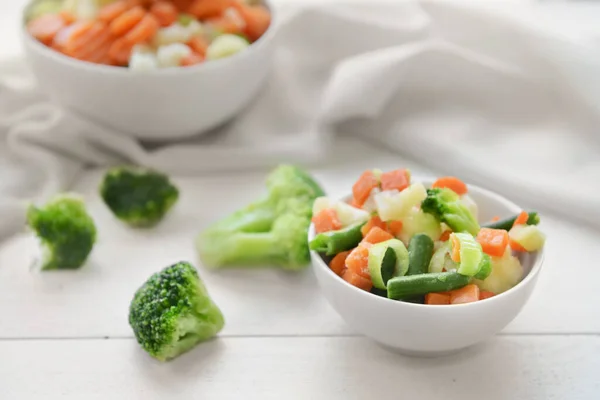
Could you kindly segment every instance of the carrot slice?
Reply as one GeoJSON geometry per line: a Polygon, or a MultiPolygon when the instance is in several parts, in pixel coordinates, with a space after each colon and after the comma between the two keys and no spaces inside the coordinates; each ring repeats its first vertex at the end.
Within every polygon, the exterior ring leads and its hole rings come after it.
{"type": "Polygon", "coordinates": [[[368,259],[369,251],[367,246],[360,245],[352,250],[345,260],[345,264],[346,268],[354,273],[366,278],[370,278],[370,273],[368,267],[368,259]]]}
{"type": "Polygon", "coordinates": [[[394,238],[390,233],[386,231],[379,227],[375,226],[368,233],[364,238],[362,242],[367,242],[373,244],[379,243],[394,238]]]}
{"type": "Polygon", "coordinates": [[[425,304],[436,305],[446,305],[450,304],[450,295],[442,293],[429,293],[425,295],[425,304]]]}
{"type": "Polygon", "coordinates": [[[116,65],[120,65],[122,66],[127,65],[134,45],[126,40],[125,38],[118,38],[111,46],[108,55],[113,61],[116,65]]]}
{"type": "Polygon", "coordinates": [[[185,67],[187,67],[197,65],[202,63],[205,59],[206,58],[195,52],[193,52],[188,55],[182,58],[180,62],[180,66],[185,67]]]}
{"type": "Polygon", "coordinates": [[[342,276],[343,279],[350,284],[358,288],[369,292],[372,288],[372,284],[371,280],[361,276],[355,273],[349,269],[346,269],[342,276]]]}
{"type": "Polygon", "coordinates": [[[455,177],[451,176],[445,176],[447,177],[442,177],[438,179],[433,183],[432,188],[447,188],[452,190],[459,195],[465,195],[468,191],[467,185],[461,180],[455,177]]]}
{"type": "Polygon", "coordinates": [[[389,221],[387,225],[388,225],[388,230],[392,235],[397,236],[401,233],[403,226],[403,222],[399,220],[394,220],[396,221],[389,221]]]}
{"type": "Polygon", "coordinates": [[[141,7],[137,6],[128,10],[124,13],[119,16],[110,23],[110,28],[112,33],[117,36],[122,36],[124,35],[142,21],[146,14],[146,11],[141,7]]]}
{"type": "Polygon", "coordinates": [[[527,252],[527,250],[520,244],[513,240],[509,238],[509,244],[512,250],[520,252],[527,252]]]}
{"type": "Polygon", "coordinates": [[[75,57],[78,52],[85,51],[85,48],[99,36],[102,36],[106,30],[106,24],[99,22],[93,24],[84,26],[79,30],[70,35],[68,42],[65,44],[64,49],[65,54],[75,57]]]}
{"type": "Polygon", "coordinates": [[[234,2],[230,0],[196,0],[188,7],[187,12],[192,15],[199,19],[206,19],[220,16],[224,13],[226,9],[232,6],[234,2]]]}
{"type": "Polygon", "coordinates": [[[238,2],[234,2],[234,6],[238,11],[246,24],[244,32],[245,34],[251,42],[258,40],[269,28],[271,21],[271,15],[268,9],[261,5],[251,6],[238,2]]]}
{"type": "Polygon", "coordinates": [[[483,300],[494,296],[496,295],[492,292],[486,291],[480,291],[479,300],[483,300]]]}
{"type": "Polygon", "coordinates": [[[88,42],[84,43],[79,47],[71,50],[72,57],[92,62],[96,59],[104,58],[107,54],[115,38],[111,35],[109,30],[106,27],[94,37],[90,38],[88,42]]]}
{"type": "Polygon", "coordinates": [[[378,180],[374,174],[371,170],[367,170],[362,174],[353,186],[352,190],[354,198],[354,202],[358,207],[362,207],[370,195],[372,189],[378,186],[378,180]]]}
{"type": "Polygon", "coordinates": [[[342,275],[346,268],[345,261],[346,263],[346,259],[350,253],[350,251],[346,251],[339,253],[335,256],[333,258],[330,262],[330,268],[333,272],[339,276],[343,276],[342,275]]]}
{"type": "Polygon", "coordinates": [[[406,169],[400,169],[382,173],[380,178],[382,190],[395,190],[401,191],[408,187],[410,182],[410,175],[406,169]]]}
{"type": "Polygon", "coordinates": [[[514,222],[513,226],[526,224],[529,217],[528,213],[526,211],[522,211],[517,217],[514,222]]]}
{"type": "Polygon", "coordinates": [[[460,256],[460,242],[456,235],[451,235],[450,238],[452,242],[451,244],[452,250],[451,255],[451,259],[455,262],[459,263],[461,259],[460,256]]]}
{"type": "Polygon", "coordinates": [[[171,1],[178,10],[179,12],[186,13],[194,1],[195,0],[171,0],[171,1]]]}
{"type": "Polygon", "coordinates": [[[443,232],[440,237],[439,240],[444,242],[449,240],[450,236],[452,233],[452,231],[451,230],[447,230],[443,232]]]}
{"type": "Polygon", "coordinates": [[[151,14],[146,14],[138,24],[136,25],[124,36],[126,40],[132,43],[138,44],[143,43],[151,39],[156,33],[159,29],[160,25],[156,17],[151,14]]]}
{"type": "Polygon", "coordinates": [[[450,304],[462,304],[466,303],[475,302],[479,300],[480,292],[479,287],[473,284],[470,284],[462,288],[454,290],[450,292],[450,304]]]}
{"type": "Polygon", "coordinates": [[[476,238],[477,241],[481,244],[483,252],[491,256],[495,256],[500,257],[504,254],[509,243],[509,236],[507,230],[499,229],[481,228],[476,238]]]}
{"type": "Polygon", "coordinates": [[[204,38],[200,36],[196,36],[189,40],[187,44],[192,50],[202,56],[205,56],[207,48],[208,48],[208,43],[204,38]]]}
{"type": "Polygon", "coordinates": [[[46,45],[50,45],[58,32],[66,25],[62,17],[54,14],[47,14],[32,20],[27,26],[27,31],[35,38],[46,45]]]}
{"type": "Polygon", "coordinates": [[[316,233],[320,233],[342,229],[342,225],[338,217],[337,213],[335,209],[324,209],[312,217],[312,221],[315,227],[316,233]]]}
{"type": "Polygon", "coordinates": [[[150,13],[156,18],[161,26],[165,27],[170,25],[177,21],[178,17],[178,11],[176,6],[166,1],[158,1],[151,5],[150,13]]]}
{"type": "Polygon", "coordinates": [[[244,29],[245,25],[240,25],[240,23],[232,18],[225,16],[218,18],[212,18],[208,20],[207,19],[207,23],[213,27],[218,31],[222,33],[235,34],[239,34],[244,33],[244,29]]]}
{"type": "Polygon", "coordinates": [[[386,231],[387,227],[386,223],[381,220],[379,216],[375,215],[370,218],[370,219],[366,224],[361,227],[361,232],[364,238],[368,233],[369,233],[372,228],[377,227],[381,228],[382,229],[386,231]]]}
{"type": "Polygon", "coordinates": [[[59,12],[59,16],[62,18],[65,23],[65,24],[69,25],[75,22],[76,22],[76,18],[73,14],[68,11],[64,10],[63,10],[59,12]]]}
{"type": "Polygon", "coordinates": [[[112,3],[105,6],[100,9],[97,16],[98,20],[107,23],[111,22],[121,15],[127,11],[131,7],[124,1],[119,1],[112,3]]]}

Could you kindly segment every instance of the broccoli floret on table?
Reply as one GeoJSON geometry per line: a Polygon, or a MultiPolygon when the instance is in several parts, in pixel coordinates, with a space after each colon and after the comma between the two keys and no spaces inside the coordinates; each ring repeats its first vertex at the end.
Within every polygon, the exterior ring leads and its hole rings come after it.
{"type": "Polygon", "coordinates": [[[129,322],[141,347],[153,357],[161,361],[166,361],[172,359],[193,348],[199,343],[215,336],[224,327],[224,318],[220,310],[212,300],[207,291],[195,268],[187,262],[180,262],[166,268],[150,277],[137,291],[130,305],[129,322]]]}
{"type": "Polygon", "coordinates": [[[159,223],[177,201],[179,196],[179,191],[170,181],[167,176],[159,172],[137,167],[122,167],[113,168],[107,171],[100,186],[100,194],[106,204],[117,218],[133,227],[152,227],[159,223]]]}
{"type": "Polygon", "coordinates": [[[317,197],[324,195],[323,190],[306,172],[295,166],[281,165],[269,174],[266,184],[268,191],[267,196],[215,223],[199,235],[196,243],[200,258],[207,267],[216,268],[228,266],[259,265],[274,265],[289,269],[299,269],[307,265],[310,260],[310,255],[307,240],[307,234],[312,214],[312,204],[317,197]]]}
{"type": "Polygon", "coordinates": [[[42,207],[30,206],[27,212],[27,225],[36,233],[42,247],[41,270],[76,269],[81,267],[87,259],[95,243],[97,231],[93,220],[87,212],[82,198],[74,194],[62,194],[54,197],[42,207]]]}
{"type": "Polygon", "coordinates": [[[455,232],[467,232],[476,236],[480,229],[477,219],[471,212],[460,200],[460,196],[450,189],[444,188],[427,189],[427,196],[421,205],[421,209],[425,212],[431,214],[436,217],[439,221],[444,223],[450,227],[455,232]]]}

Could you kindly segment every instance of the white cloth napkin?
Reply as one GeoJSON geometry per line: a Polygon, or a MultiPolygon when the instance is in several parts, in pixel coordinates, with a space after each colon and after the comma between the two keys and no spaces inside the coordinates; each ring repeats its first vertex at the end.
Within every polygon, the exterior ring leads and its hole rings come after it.
{"type": "Polygon", "coordinates": [[[67,187],[86,166],[102,166],[127,160],[175,174],[196,174],[219,170],[234,170],[270,166],[282,161],[309,164],[325,161],[345,134],[362,137],[367,142],[380,144],[431,167],[503,193],[527,205],[600,225],[600,115],[594,91],[597,80],[581,84],[582,73],[599,76],[600,68],[593,59],[599,49],[542,24],[534,10],[510,6],[504,9],[454,3],[407,2],[392,6],[345,6],[322,7],[285,14],[279,24],[273,73],[266,88],[245,113],[215,134],[179,143],[145,144],[72,115],[51,104],[28,83],[20,61],[2,64],[0,95],[0,238],[22,227],[24,201],[41,200],[67,187]]]}

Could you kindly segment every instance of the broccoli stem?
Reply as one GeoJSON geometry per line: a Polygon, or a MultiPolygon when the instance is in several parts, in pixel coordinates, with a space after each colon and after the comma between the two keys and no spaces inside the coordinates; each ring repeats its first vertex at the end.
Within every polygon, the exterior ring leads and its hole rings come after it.
{"type": "Polygon", "coordinates": [[[276,215],[273,209],[265,206],[254,206],[247,209],[243,209],[236,212],[209,228],[210,231],[246,232],[267,232],[270,230],[275,219],[276,215]]]}

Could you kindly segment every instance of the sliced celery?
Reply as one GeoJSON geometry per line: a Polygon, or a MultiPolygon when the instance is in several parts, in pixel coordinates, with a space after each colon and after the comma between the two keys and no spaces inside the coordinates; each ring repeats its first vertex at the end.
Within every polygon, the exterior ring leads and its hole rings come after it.
{"type": "Polygon", "coordinates": [[[386,289],[388,280],[394,277],[405,275],[409,267],[409,256],[408,251],[402,242],[396,239],[392,239],[373,245],[369,250],[368,266],[372,282],[375,287],[381,289],[386,289]]]}
{"type": "Polygon", "coordinates": [[[460,263],[457,272],[467,276],[474,276],[478,273],[483,257],[483,252],[481,246],[470,233],[451,233],[451,240],[453,236],[458,240],[460,247],[460,263]]]}

